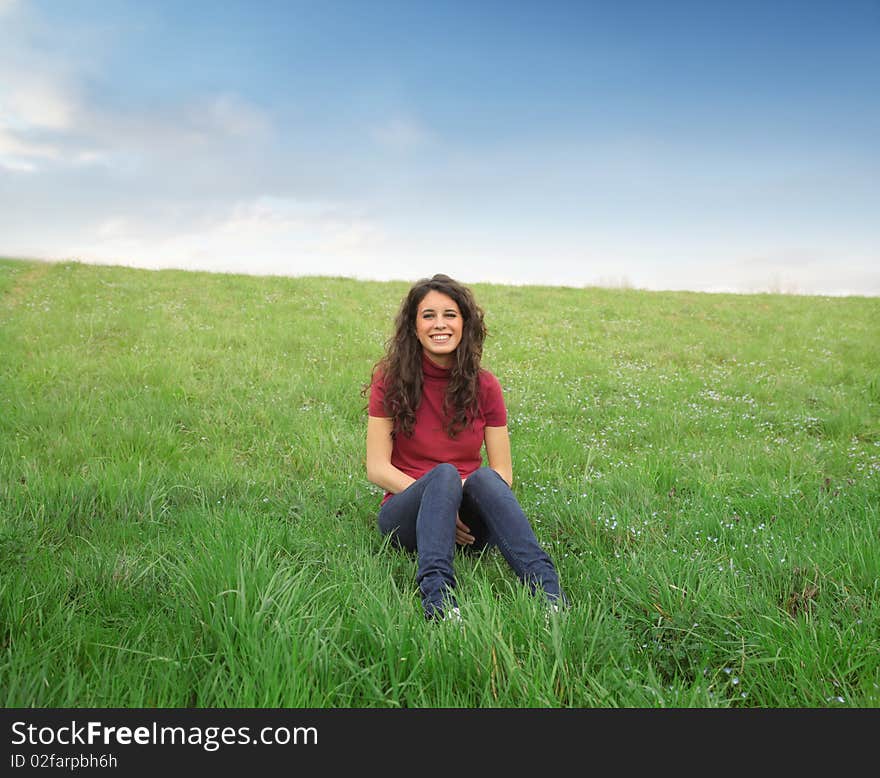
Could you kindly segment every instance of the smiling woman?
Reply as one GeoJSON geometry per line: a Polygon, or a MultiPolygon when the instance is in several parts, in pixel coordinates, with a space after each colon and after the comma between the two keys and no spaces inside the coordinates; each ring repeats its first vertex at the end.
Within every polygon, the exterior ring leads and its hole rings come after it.
{"type": "Polygon", "coordinates": [[[480,366],[486,330],[482,312],[470,290],[447,276],[439,274],[415,283],[402,303],[385,355],[377,364],[370,384],[366,463],[368,479],[386,491],[378,516],[378,529],[397,546],[418,554],[417,578],[426,619],[462,618],[455,595],[454,552],[457,545],[471,554],[495,545],[520,579],[535,593],[542,593],[553,611],[566,602],[554,564],[540,545],[511,488],[513,476],[506,410],[499,381],[480,366]],[[483,446],[489,466],[482,466],[483,446]]]}

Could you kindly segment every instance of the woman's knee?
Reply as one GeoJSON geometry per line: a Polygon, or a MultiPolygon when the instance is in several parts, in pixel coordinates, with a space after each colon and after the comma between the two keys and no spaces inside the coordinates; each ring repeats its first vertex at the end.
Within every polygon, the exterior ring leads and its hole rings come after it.
{"type": "Polygon", "coordinates": [[[461,484],[461,477],[457,468],[453,465],[449,463],[442,463],[435,466],[429,473],[432,479],[454,487],[460,488],[461,484]]]}
{"type": "Polygon", "coordinates": [[[494,469],[484,466],[472,473],[467,479],[465,483],[465,489],[469,491],[499,488],[500,487],[507,489],[509,488],[500,475],[494,469]]]}

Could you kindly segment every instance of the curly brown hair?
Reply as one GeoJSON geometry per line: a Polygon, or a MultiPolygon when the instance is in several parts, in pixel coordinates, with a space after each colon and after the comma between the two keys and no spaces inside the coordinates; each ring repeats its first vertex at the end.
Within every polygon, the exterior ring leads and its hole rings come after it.
{"type": "MultiPolygon", "coordinates": [[[[416,333],[416,320],[419,304],[430,291],[437,291],[451,297],[458,306],[462,317],[462,338],[454,353],[449,382],[444,401],[445,431],[453,438],[477,415],[479,383],[483,345],[487,332],[482,308],[478,305],[470,289],[443,273],[415,282],[402,302],[395,320],[394,333],[386,343],[384,356],[374,366],[373,375],[380,374],[384,380],[386,412],[393,420],[393,434],[412,435],[415,422],[415,414],[421,400],[423,383],[422,348],[416,333]]],[[[364,389],[364,394],[369,390],[369,383],[364,389]]]]}

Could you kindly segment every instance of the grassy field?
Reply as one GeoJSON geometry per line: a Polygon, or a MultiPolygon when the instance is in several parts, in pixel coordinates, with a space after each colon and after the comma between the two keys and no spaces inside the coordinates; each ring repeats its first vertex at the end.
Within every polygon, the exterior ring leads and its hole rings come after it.
{"type": "Polygon", "coordinates": [[[407,283],[253,277],[1,260],[0,265],[0,703],[6,707],[879,707],[880,675],[880,299],[675,293],[474,284],[490,330],[484,361],[505,387],[514,457],[515,490],[558,568],[574,607],[549,621],[496,553],[456,560],[464,627],[423,621],[412,558],[385,546],[374,525],[380,494],[364,477],[365,398],[359,393],[381,351],[407,283]]]}

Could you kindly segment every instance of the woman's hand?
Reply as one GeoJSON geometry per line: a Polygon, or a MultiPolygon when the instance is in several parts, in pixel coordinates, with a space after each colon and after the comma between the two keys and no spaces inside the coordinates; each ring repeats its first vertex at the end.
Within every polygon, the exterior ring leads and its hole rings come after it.
{"type": "Polygon", "coordinates": [[[472,534],[471,536],[469,527],[461,521],[458,515],[456,515],[456,533],[455,537],[457,545],[470,545],[474,543],[475,538],[472,534]]]}
{"type": "MultiPolygon", "coordinates": [[[[456,543],[459,545],[469,545],[474,543],[475,538],[472,534],[471,536],[469,527],[462,522],[457,513],[456,518],[456,543]]],[[[467,479],[465,477],[462,481],[462,487],[464,487],[467,479]]]]}

